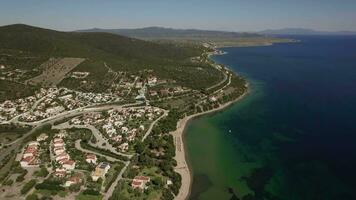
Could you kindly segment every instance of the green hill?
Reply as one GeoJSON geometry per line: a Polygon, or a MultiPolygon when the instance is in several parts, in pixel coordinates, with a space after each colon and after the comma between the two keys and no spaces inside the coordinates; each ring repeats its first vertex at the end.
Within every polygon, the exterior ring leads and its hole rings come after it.
{"type": "Polygon", "coordinates": [[[172,79],[184,86],[197,89],[204,88],[218,82],[221,75],[218,71],[206,64],[196,63],[191,62],[191,58],[200,55],[203,51],[202,47],[193,45],[161,44],[127,37],[109,33],[104,33],[62,32],[19,24],[0,27],[0,64],[10,65],[22,69],[32,69],[37,67],[42,63],[51,57],[78,57],[87,59],[75,69],[92,72],[91,79],[99,81],[104,78],[107,70],[104,66],[104,62],[108,64],[114,71],[126,71],[134,73],[144,69],[151,69],[161,78],[168,79],[172,79]]]}

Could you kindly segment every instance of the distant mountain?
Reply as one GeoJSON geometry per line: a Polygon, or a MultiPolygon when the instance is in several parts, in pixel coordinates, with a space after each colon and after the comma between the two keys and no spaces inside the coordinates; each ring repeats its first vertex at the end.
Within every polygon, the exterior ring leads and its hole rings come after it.
{"type": "Polygon", "coordinates": [[[259,34],[270,35],[356,35],[356,32],[350,31],[336,31],[338,32],[319,31],[311,29],[295,28],[285,28],[283,29],[270,29],[259,32],[259,34]]]}
{"type": "Polygon", "coordinates": [[[129,29],[101,29],[97,28],[84,30],[80,30],[77,32],[105,32],[122,35],[124,36],[137,38],[142,39],[193,39],[191,40],[198,39],[221,38],[229,39],[238,38],[255,37],[259,37],[262,35],[255,33],[234,32],[220,31],[205,30],[191,29],[177,29],[158,27],[145,27],[147,28],[129,29]]]}

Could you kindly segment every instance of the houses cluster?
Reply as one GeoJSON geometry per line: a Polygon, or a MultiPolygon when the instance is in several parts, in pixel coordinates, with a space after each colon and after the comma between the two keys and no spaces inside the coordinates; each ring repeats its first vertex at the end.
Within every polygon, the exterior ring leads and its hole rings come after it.
{"type": "Polygon", "coordinates": [[[39,153],[39,142],[35,141],[31,141],[25,148],[23,152],[20,164],[23,168],[34,167],[38,167],[39,165],[39,157],[38,159],[39,153]]]}
{"type": "Polygon", "coordinates": [[[165,87],[158,89],[150,88],[148,94],[149,92],[149,96],[154,97],[158,96],[161,97],[165,97],[169,96],[176,95],[183,93],[188,92],[191,90],[185,87],[180,86],[176,86],[174,87],[165,87]]]}
{"type": "Polygon", "coordinates": [[[17,99],[18,100],[7,100],[0,104],[0,122],[9,120],[25,112],[29,111],[37,99],[33,96],[29,96],[29,97],[17,99]]]}
{"type": "Polygon", "coordinates": [[[129,144],[135,140],[139,134],[146,130],[143,124],[146,122],[152,121],[157,118],[163,114],[163,110],[162,109],[150,106],[146,106],[144,107],[129,108],[113,109],[109,110],[102,113],[97,112],[87,113],[81,116],[73,118],[69,122],[70,124],[79,125],[93,125],[107,138],[112,145],[117,147],[121,152],[126,152],[129,148],[129,144]]]}
{"type": "Polygon", "coordinates": [[[66,152],[65,143],[63,139],[66,135],[65,131],[61,131],[60,133],[56,134],[52,141],[53,152],[55,161],[59,164],[60,167],[55,169],[55,171],[54,175],[58,177],[65,177],[68,171],[74,170],[76,165],[76,162],[73,160],[71,160],[70,155],[66,152]]]}
{"type": "Polygon", "coordinates": [[[129,148],[129,143],[134,141],[137,137],[139,133],[143,132],[145,130],[145,126],[142,124],[146,121],[152,121],[163,113],[161,109],[149,106],[137,108],[131,108],[123,109],[119,110],[115,109],[107,111],[108,117],[104,120],[102,124],[99,128],[106,137],[110,139],[109,141],[117,145],[117,148],[122,152],[126,152],[129,148]],[[135,121],[140,123],[128,123],[131,121],[135,121]]]}
{"type": "Polygon", "coordinates": [[[76,72],[72,72],[70,76],[70,77],[78,79],[83,79],[87,77],[90,73],[91,72],[87,72],[75,71],[76,72]]]}
{"type": "Polygon", "coordinates": [[[28,70],[18,69],[13,69],[9,70],[8,68],[5,72],[6,67],[4,65],[0,65],[1,72],[0,75],[0,80],[18,81],[20,81],[24,76],[27,71],[28,73],[28,70]]]}
{"type": "Polygon", "coordinates": [[[44,89],[42,88],[35,96],[31,96],[24,99],[19,99],[15,101],[6,101],[2,104],[0,104],[0,120],[2,119],[4,121],[12,118],[18,115],[23,114],[18,118],[22,121],[28,122],[32,122],[40,120],[54,116],[66,111],[75,109],[91,105],[98,103],[105,103],[120,100],[119,96],[108,93],[86,93],[70,90],[66,88],[52,88],[44,89]],[[37,105],[31,110],[32,106],[34,106],[37,101],[37,105]]]}

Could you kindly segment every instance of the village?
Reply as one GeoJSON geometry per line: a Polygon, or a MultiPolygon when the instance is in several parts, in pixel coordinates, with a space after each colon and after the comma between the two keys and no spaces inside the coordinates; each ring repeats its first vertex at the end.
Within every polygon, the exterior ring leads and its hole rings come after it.
{"type": "MultiPolygon", "coordinates": [[[[118,195],[130,199],[156,199],[163,195],[169,199],[178,192],[180,180],[177,173],[173,173],[173,168],[176,164],[173,159],[174,153],[173,138],[167,130],[174,130],[177,109],[180,113],[200,112],[211,109],[218,105],[224,95],[229,95],[229,90],[224,90],[231,84],[231,74],[224,68],[218,65],[213,65],[216,69],[222,72],[223,78],[220,82],[205,90],[205,92],[180,85],[173,79],[162,79],[155,75],[153,70],[146,69],[135,74],[122,71],[114,71],[105,63],[108,71],[102,84],[106,86],[106,90],[99,92],[91,91],[93,84],[93,72],[82,70],[59,74],[54,80],[47,80],[44,73],[28,80],[27,84],[40,84],[38,88],[33,95],[7,100],[0,103],[0,125],[10,128],[14,126],[33,129],[22,136],[18,134],[0,142],[0,151],[9,153],[0,157],[4,160],[1,165],[8,170],[0,174],[2,181],[0,198],[14,198],[31,199],[32,197],[48,199],[75,199],[82,200],[90,198],[107,200],[113,196],[118,195]],[[170,120],[158,126],[159,122],[165,120],[172,109],[174,111],[170,120]],[[16,155],[13,160],[11,154],[16,155]],[[157,133],[152,136],[152,132],[157,133]]],[[[54,76],[58,75],[51,68],[55,70],[63,65],[69,70],[73,68],[84,59],[60,58],[53,58],[41,65],[54,76]]],[[[16,69],[9,69],[4,64],[2,68],[6,80],[14,79],[6,74],[16,73],[16,69]]],[[[17,73],[16,81],[24,79],[26,73],[17,73]]]]}
{"type": "MultiPolygon", "coordinates": [[[[54,196],[59,193],[63,195],[83,195],[89,191],[105,198],[105,193],[115,188],[114,184],[123,179],[135,190],[143,191],[149,187],[149,183],[152,177],[143,175],[138,175],[129,179],[123,178],[123,174],[129,165],[132,157],[135,153],[135,145],[139,142],[143,142],[152,130],[154,124],[160,119],[167,115],[167,111],[160,108],[142,104],[149,99],[158,98],[164,98],[182,92],[188,88],[178,87],[167,88],[161,85],[167,84],[167,80],[158,80],[156,76],[150,75],[144,80],[138,76],[131,76],[111,85],[106,93],[81,92],[63,87],[52,87],[40,88],[34,95],[14,100],[6,100],[0,104],[0,124],[9,124],[14,123],[30,125],[38,125],[56,117],[77,110],[77,114],[62,123],[52,126],[49,130],[39,133],[36,138],[23,144],[22,149],[18,153],[13,164],[20,173],[16,177],[16,171],[10,170],[10,174],[1,188],[8,192],[7,196],[15,196],[32,193],[38,196],[45,196],[44,191],[56,191],[54,196]],[[126,98],[132,99],[133,104],[138,106],[115,106],[91,112],[86,110],[100,105],[111,104],[123,105],[126,98]],[[29,184],[34,182],[39,183],[29,191],[25,191],[29,184]],[[16,193],[16,188],[22,188],[21,194],[16,193]]],[[[72,72],[68,76],[75,79],[84,80],[90,72],[72,72]]],[[[7,77],[12,77],[6,75],[13,72],[2,72],[7,77]]],[[[20,74],[16,80],[20,79],[20,74]]]]}
{"type": "MultiPolygon", "coordinates": [[[[35,139],[27,142],[17,156],[15,163],[19,163],[24,173],[23,177],[25,182],[27,177],[36,177],[35,174],[44,173],[44,175],[35,180],[43,182],[32,189],[36,195],[43,196],[42,192],[48,190],[69,195],[81,195],[83,192],[94,191],[100,196],[105,194],[114,184],[123,179],[122,175],[130,163],[130,159],[134,154],[134,144],[145,139],[151,131],[154,124],[168,113],[165,110],[150,106],[138,106],[123,108],[119,107],[100,112],[90,112],[73,118],[65,122],[53,126],[49,129],[39,133],[35,139]]],[[[147,188],[152,177],[140,175],[131,179],[126,179],[134,190],[143,191],[147,188]]],[[[10,184],[1,188],[12,191],[11,186],[19,188],[21,183],[13,184],[11,182],[18,182],[16,176],[11,175],[6,182],[10,184]]],[[[25,188],[26,188],[26,183],[20,187],[25,188]]]]}

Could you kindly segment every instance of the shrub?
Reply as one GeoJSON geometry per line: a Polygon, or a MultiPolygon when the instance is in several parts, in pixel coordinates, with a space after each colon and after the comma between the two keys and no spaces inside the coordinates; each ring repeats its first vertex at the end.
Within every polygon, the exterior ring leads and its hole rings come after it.
{"type": "Polygon", "coordinates": [[[22,193],[20,194],[25,194],[35,186],[36,182],[36,181],[37,180],[33,179],[31,180],[25,184],[22,188],[20,192],[22,193]]]}

